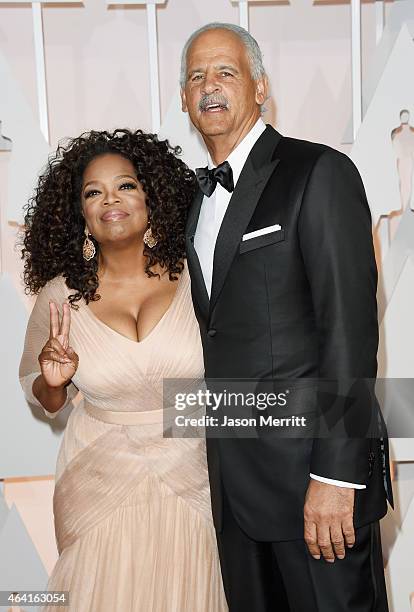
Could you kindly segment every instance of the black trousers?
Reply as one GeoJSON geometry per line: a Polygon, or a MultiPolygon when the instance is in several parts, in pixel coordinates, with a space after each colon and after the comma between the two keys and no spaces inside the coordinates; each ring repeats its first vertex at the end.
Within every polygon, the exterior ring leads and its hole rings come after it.
{"type": "Polygon", "coordinates": [[[352,549],[346,549],[345,559],[330,563],[312,558],[303,539],[281,542],[258,542],[251,539],[241,530],[232,513],[228,500],[224,498],[223,529],[217,536],[224,587],[230,612],[388,612],[379,527],[378,522],[356,529],[356,543],[352,549]]]}

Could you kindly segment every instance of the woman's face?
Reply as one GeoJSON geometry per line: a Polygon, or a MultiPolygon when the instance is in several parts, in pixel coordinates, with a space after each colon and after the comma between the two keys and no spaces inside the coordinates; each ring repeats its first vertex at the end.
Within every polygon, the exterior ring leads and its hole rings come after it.
{"type": "Polygon", "coordinates": [[[142,237],[147,227],[148,217],[146,202],[146,196],[138,179],[132,162],[120,155],[111,153],[98,156],[89,163],[83,174],[81,198],[83,212],[88,229],[97,242],[102,245],[120,241],[137,240],[142,237]]]}

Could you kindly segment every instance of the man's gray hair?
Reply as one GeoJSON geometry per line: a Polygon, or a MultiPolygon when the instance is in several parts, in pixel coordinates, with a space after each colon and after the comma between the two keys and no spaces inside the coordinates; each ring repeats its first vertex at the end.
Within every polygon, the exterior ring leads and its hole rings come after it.
{"type": "Polygon", "coordinates": [[[187,56],[190,46],[197,37],[206,31],[216,29],[222,29],[230,31],[237,35],[244,45],[246,49],[251,71],[252,78],[256,80],[265,75],[265,70],[263,65],[262,54],[259,45],[252,35],[246,30],[238,25],[227,23],[214,22],[206,25],[195,31],[189,38],[185,44],[182,53],[181,59],[180,82],[181,87],[184,88],[187,78],[187,56]]]}

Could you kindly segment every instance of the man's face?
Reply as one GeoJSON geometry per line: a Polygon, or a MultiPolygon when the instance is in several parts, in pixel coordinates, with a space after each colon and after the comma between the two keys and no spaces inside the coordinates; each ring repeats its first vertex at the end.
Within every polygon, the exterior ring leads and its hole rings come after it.
{"type": "Polygon", "coordinates": [[[222,135],[232,136],[240,133],[260,116],[260,105],[264,103],[266,95],[266,78],[261,78],[257,81],[253,80],[245,46],[235,33],[223,29],[205,31],[192,42],[187,54],[187,70],[185,86],[181,93],[183,111],[189,113],[192,123],[203,136],[210,137],[222,135]]]}

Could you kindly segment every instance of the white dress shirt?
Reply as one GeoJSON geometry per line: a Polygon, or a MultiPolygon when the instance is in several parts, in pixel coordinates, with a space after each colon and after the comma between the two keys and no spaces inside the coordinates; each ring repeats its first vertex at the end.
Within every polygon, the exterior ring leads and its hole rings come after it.
{"type": "MultiPolygon", "coordinates": [[[[200,213],[194,239],[194,245],[198,256],[206,287],[209,297],[211,294],[214,254],[217,237],[232,195],[218,183],[211,197],[204,196],[200,209],[200,213]]],[[[227,159],[232,169],[235,187],[244,165],[250,152],[254,145],[266,128],[265,124],[260,117],[250,131],[230,154],[227,159]]],[[[349,488],[362,489],[367,486],[327,478],[316,475],[310,473],[310,477],[321,482],[349,488]]],[[[210,154],[208,154],[208,166],[210,170],[214,167],[210,154]]]]}
{"type": "MultiPolygon", "coordinates": [[[[221,184],[217,183],[216,189],[210,197],[204,196],[201,207],[197,226],[194,238],[194,245],[198,256],[206,287],[209,297],[211,293],[214,253],[217,237],[232,194],[225,189],[221,184]]],[[[234,184],[235,186],[249,154],[254,145],[266,128],[265,124],[260,117],[251,130],[230,154],[227,159],[232,168],[234,184]]],[[[208,153],[208,165],[209,169],[215,167],[208,153]]]]}

